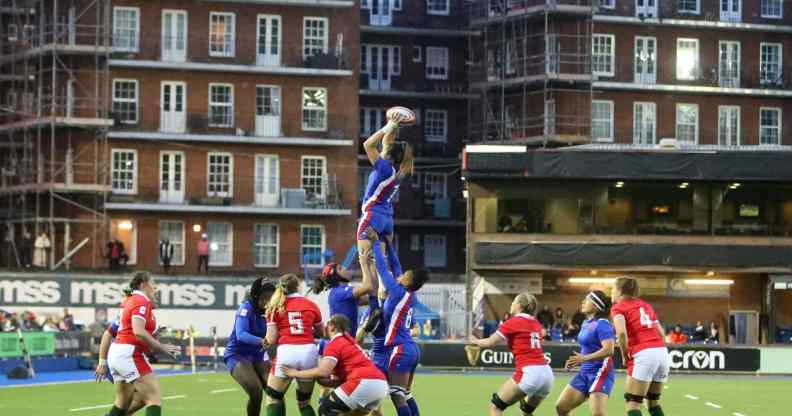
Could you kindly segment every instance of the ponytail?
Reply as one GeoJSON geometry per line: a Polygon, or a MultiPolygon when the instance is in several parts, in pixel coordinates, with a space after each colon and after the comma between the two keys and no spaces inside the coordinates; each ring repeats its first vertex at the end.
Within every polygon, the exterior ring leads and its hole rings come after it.
{"type": "Polygon", "coordinates": [[[400,177],[403,177],[411,175],[414,173],[414,160],[412,146],[408,143],[404,142],[403,157],[400,163],[399,171],[398,173],[400,177]]]}
{"type": "Polygon", "coordinates": [[[286,274],[281,276],[274,292],[267,306],[266,311],[267,316],[273,315],[284,311],[287,294],[288,295],[298,292],[300,282],[299,278],[294,274],[286,274]]]}
{"type": "MultiPolygon", "coordinates": [[[[148,283],[151,279],[150,273],[143,271],[140,272],[136,272],[133,277],[129,284],[129,293],[135,290],[139,290],[143,284],[148,283]]],[[[126,290],[123,291],[126,293],[126,290]]]]}

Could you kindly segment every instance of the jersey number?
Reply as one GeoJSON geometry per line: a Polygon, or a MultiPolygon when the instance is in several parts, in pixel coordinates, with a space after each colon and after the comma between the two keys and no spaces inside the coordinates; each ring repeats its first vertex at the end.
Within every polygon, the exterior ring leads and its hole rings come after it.
{"type": "Polygon", "coordinates": [[[649,315],[648,315],[643,307],[642,306],[639,310],[640,314],[640,322],[642,326],[646,326],[648,328],[652,328],[654,324],[654,322],[649,315]]]}
{"type": "Polygon", "coordinates": [[[301,316],[301,312],[288,312],[288,317],[290,328],[291,334],[298,335],[304,333],[304,327],[303,322],[301,316]]]}
{"type": "Polygon", "coordinates": [[[410,330],[412,326],[412,322],[413,314],[414,310],[411,307],[408,311],[407,316],[405,320],[405,328],[408,330],[410,330]]]}

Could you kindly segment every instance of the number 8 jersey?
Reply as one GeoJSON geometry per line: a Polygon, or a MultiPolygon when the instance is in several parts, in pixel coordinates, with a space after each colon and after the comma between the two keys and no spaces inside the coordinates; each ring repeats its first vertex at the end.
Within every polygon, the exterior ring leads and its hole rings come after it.
{"type": "Polygon", "coordinates": [[[655,312],[651,306],[640,298],[632,298],[620,302],[612,306],[611,312],[612,318],[616,319],[617,316],[622,316],[625,321],[626,331],[628,340],[629,352],[632,356],[643,350],[650,348],[665,347],[664,341],[661,337],[656,327],[659,323],[655,312]]]}
{"type": "Polygon", "coordinates": [[[314,344],[313,328],[318,324],[322,324],[322,315],[317,305],[310,300],[297,294],[287,295],[284,307],[284,311],[276,314],[268,320],[268,325],[276,325],[278,337],[277,345],[297,345],[314,344]]]}

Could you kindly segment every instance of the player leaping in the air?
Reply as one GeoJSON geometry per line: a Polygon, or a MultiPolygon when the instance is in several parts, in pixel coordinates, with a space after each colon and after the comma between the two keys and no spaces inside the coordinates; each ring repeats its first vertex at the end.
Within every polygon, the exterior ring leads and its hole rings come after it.
{"type": "Polygon", "coordinates": [[[627,378],[625,392],[627,416],[641,416],[641,406],[646,398],[650,416],[663,416],[664,414],[659,402],[661,392],[669,374],[669,364],[668,351],[664,341],[665,332],[652,307],[647,303],[638,297],[639,292],[638,281],[631,277],[620,277],[615,280],[611,296],[614,304],[611,310],[618,345],[622,355],[623,362],[627,363],[627,378]]]}

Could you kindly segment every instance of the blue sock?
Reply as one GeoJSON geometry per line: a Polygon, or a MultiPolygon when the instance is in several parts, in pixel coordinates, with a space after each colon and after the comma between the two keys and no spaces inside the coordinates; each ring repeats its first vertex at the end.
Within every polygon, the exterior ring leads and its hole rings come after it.
{"type": "Polygon", "coordinates": [[[396,408],[398,416],[412,416],[412,414],[409,406],[408,405],[404,405],[404,406],[396,408]]]}
{"type": "Polygon", "coordinates": [[[410,409],[411,413],[412,416],[418,416],[420,415],[417,403],[415,399],[411,394],[408,398],[407,403],[410,409]]]}

